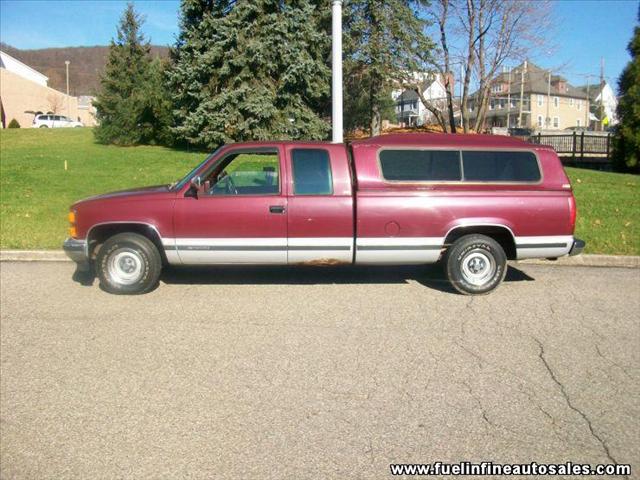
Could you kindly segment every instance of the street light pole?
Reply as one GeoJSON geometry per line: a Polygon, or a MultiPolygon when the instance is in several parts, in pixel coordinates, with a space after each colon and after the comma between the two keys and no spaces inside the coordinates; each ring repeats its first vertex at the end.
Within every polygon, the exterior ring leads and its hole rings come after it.
{"type": "Polygon", "coordinates": [[[343,143],[343,96],[342,53],[342,0],[333,0],[332,3],[332,139],[333,143],[343,143]]]}
{"type": "Polygon", "coordinates": [[[67,117],[70,118],[70,114],[69,93],[69,67],[70,61],[66,60],[65,62],[66,70],[66,93],[67,113],[67,117]]]}

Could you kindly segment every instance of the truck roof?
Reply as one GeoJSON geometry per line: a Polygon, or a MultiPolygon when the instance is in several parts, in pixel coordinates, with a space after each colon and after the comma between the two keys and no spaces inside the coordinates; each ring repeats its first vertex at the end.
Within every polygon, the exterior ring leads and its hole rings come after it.
{"type": "Polygon", "coordinates": [[[472,134],[453,134],[431,133],[400,133],[394,134],[382,135],[353,141],[350,144],[360,146],[374,146],[421,145],[435,146],[460,147],[533,147],[533,145],[517,138],[507,136],[472,134]]]}

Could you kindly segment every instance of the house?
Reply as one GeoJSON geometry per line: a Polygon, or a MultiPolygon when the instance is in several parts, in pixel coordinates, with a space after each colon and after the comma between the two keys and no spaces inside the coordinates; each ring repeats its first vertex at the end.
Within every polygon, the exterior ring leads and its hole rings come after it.
{"type": "Polygon", "coordinates": [[[613,126],[618,123],[617,115],[616,111],[618,102],[614,90],[606,81],[602,81],[599,85],[588,85],[577,87],[582,91],[588,95],[591,106],[590,110],[593,115],[589,126],[594,129],[601,129],[602,127],[613,126]],[[599,113],[602,107],[602,114],[599,113]]]}
{"type": "MultiPolygon", "coordinates": [[[[397,120],[401,125],[408,126],[419,126],[436,122],[435,121],[433,114],[425,107],[416,91],[412,89],[399,89],[392,92],[392,97],[395,101],[395,107],[397,120]]],[[[441,75],[432,75],[422,74],[418,79],[424,98],[443,112],[447,112],[446,91],[445,84],[441,75]]],[[[451,76],[452,87],[453,89],[453,79],[451,76]]]]}
{"type": "Polygon", "coordinates": [[[79,99],[56,90],[49,87],[47,77],[4,52],[0,51],[0,87],[1,125],[4,129],[13,118],[23,127],[31,127],[35,115],[42,113],[48,113],[64,115],[74,120],[80,120],[86,125],[95,125],[95,116],[91,115],[91,106],[83,107],[79,105],[79,99]]]}
{"type": "MultiPolygon", "coordinates": [[[[555,74],[532,63],[526,61],[509,72],[501,72],[492,82],[484,128],[497,127],[519,127],[537,130],[561,130],[571,127],[587,126],[590,122],[589,99],[583,90],[571,85],[563,76],[555,74]]],[[[477,92],[471,95],[467,108],[473,121],[478,112],[477,92]]]]}

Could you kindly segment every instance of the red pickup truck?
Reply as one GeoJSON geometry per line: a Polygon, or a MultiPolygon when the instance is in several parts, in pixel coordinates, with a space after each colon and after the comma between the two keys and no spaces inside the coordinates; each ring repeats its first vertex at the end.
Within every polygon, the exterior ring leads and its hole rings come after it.
{"type": "Polygon", "coordinates": [[[507,137],[475,135],[402,134],[375,137],[344,144],[313,142],[268,142],[233,144],[219,148],[182,179],[173,184],[100,195],[73,204],[69,213],[71,237],[64,244],[65,252],[82,268],[95,268],[104,289],[112,293],[131,294],[147,292],[157,284],[163,265],[275,264],[304,265],[373,264],[399,265],[443,262],[448,279],[457,290],[466,294],[484,294],[496,288],[505,276],[508,260],[531,258],[554,258],[581,253],[585,243],[573,237],[577,208],[568,179],[554,150],[507,137]]]}

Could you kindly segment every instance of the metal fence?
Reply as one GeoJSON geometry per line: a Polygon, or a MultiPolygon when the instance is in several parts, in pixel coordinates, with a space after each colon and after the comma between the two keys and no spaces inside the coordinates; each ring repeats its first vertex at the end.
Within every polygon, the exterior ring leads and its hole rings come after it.
{"type": "Polygon", "coordinates": [[[572,134],[562,135],[545,135],[539,134],[533,135],[528,138],[528,142],[538,144],[551,146],[559,155],[566,158],[570,157],[573,162],[590,163],[610,163],[611,141],[611,135],[591,134],[583,132],[580,133],[574,132],[572,134]]]}

